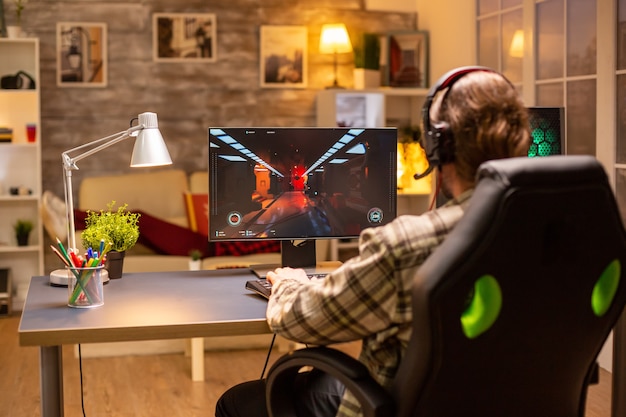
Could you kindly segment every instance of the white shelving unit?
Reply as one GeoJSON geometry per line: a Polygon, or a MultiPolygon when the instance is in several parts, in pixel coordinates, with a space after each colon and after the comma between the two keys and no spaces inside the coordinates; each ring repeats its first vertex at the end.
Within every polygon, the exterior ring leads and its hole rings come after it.
{"type": "MultiPolygon", "coordinates": [[[[365,127],[373,127],[392,126],[400,128],[407,126],[419,126],[421,122],[421,110],[429,89],[413,88],[379,88],[361,90],[339,89],[329,89],[318,92],[316,104],[317,116],[317,126],[324,127],[346,126],[365,127]]],[[[430,193],[417,194],[398,192],[397,214],[418,214],[426,211],[432,198],[430,193]]],[[[340,251],[354,250],[356,246],[356,241],[343,241],[332,239],[330,243],[330,252],[329,256],[331,260],[341,260],[340,251]]]]}
{"type": "Polygon", "coordinates": [[[41,145],[39,71],[39,39],[27,38],[12,39],[0,38],[0,76],[13,75],[22,70],[35,80],[35,89],[0,89],[0,126],[13,129],[11,142],[0,142],[0,269],[8,269],[12,287],[13,307],[18,310],[22,308],[31,276],[43,275],[43,235],[40,212],[42,188],[41,155],[41,145]],[[13,226],[18,219],[32,220],[34,227],[29,238],[29,246],[18,246],[14,233],[13,226]],[[26,124],[36,124],[37,133],[34,142],[27,141],[26,124]],[[11,193],[11,188],[20,188],[22,192],[20,196],[11,193]]]}
{"type": "Polygon", "coordinates": [[[347,89],[328,89],[319,92],[317,96],[317,126],[335,127],[340,123],[346,123],[362,127],[370,127],[393,126],[398,127],[419,125],[421,120],[421,110],[428,90],[420,88],[380,88],[376,89],[353,90],[347,89]]]}

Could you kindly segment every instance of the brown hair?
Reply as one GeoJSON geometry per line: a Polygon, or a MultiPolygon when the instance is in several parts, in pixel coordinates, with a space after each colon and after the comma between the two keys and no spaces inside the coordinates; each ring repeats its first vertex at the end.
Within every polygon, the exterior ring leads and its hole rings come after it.
{"type": "Polygon", "coordinates": [[[530,144],[528,112],[515,88],[501,74],[483,71],[477,71],[466,74],[458,80],[447,90],[436,98],[431,109],[431,120],[438,122],[444,121],[448,123],[454,137],[454,162],[459,177],[472,184],[475,182],[475,174],[480,164],[488,160],[526,155],[530,144]]]}

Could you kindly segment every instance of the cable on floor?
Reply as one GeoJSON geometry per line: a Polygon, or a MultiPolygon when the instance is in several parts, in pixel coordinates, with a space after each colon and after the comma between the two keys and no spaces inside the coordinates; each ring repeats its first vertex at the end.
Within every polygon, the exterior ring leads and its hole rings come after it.
{"type": "Polygon", "coordinates": [[[80,382],[81,400],[81,405],[83,417],[86,417],[86,415],[84,403],[84,391],[83,378],[82,363],[82,359],[81,344],[78,344],[79,369],[80,382]]]}

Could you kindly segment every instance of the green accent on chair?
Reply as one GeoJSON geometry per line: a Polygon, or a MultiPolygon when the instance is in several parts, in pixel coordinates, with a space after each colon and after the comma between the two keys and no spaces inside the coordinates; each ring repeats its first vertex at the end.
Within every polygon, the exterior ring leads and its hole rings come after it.
{"type": "Polygon", "coordinates": [[[474,339],[489,329],[495,322],[499,315],[502,305],[502,294],[501,289],[496,279],[490,275],[484,275],[475,282],[472,296],[468,306],[461,316],[461,322],[464,334],[470,339],[474,339]]]}
{"type": "Polygon", "coordinates": [[[621,265],[619,260],[615,259],[607,266],[594,286],[591,299],[591,306],[596,316],[601,317],[607,312],[611,305],[616,294],[619,284],[621,272],[621,265]]]}

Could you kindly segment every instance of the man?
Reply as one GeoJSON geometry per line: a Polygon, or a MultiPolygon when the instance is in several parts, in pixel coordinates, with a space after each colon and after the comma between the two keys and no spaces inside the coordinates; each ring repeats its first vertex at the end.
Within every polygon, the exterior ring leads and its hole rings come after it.
{"type": "MultiPolygon", "coordinates": [[[[359,254],[322,280],[310,281],[301,269],[279,268],[266,276],[273,285],[266,316],[271,329],[284,338],[316,346],[362,339],[362,349],[359,360],[366,365],[375,379],[384,386],[390,387],[409,340],[412,320],[411,285],[418,268],[458,222],[470,200],[475,182],[475,174],[480,164],[488,160],[526,155],[529,145],[528,118],[526,110],[515,88],[501,75],[483,67],[462,67],[446,74],[430,89],[424,108],[424,147],[432,169],[436,165],[442,193],[451,200],[443,206],[420,216],[408,215],[399,217],[387,225],[363,230],[359,240],[359,254]]],[[[297,389],[298,416],[359,416],[360,408],[353,396],[335,379],[316,371],[300,373],[297,389]]],[[[226,392],[216,406],[216,417],[265,416],[265,382],[260,380],[237,385],[226,392]]]]}

